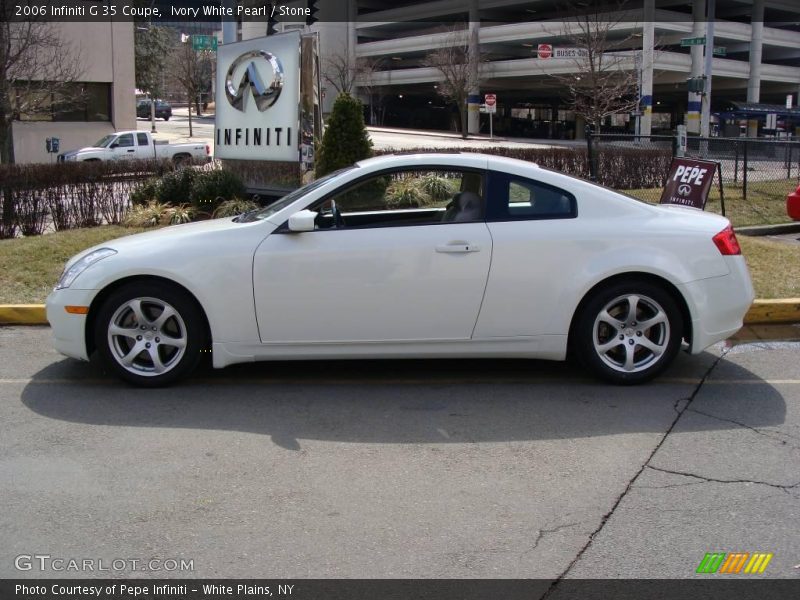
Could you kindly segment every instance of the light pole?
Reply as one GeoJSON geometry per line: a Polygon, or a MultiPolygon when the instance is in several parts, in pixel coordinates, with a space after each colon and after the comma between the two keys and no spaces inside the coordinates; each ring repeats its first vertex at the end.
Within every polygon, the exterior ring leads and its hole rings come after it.
{"type": "Polygon", "coordinates": [[[710,137],[710,108],[712,85],[712,75],[714,32],[715,6],[715,0],[707,0],[707,25],[706,30],[704,66],[705,82],[704,96],[701,111],[701,137],[710,137]]]}

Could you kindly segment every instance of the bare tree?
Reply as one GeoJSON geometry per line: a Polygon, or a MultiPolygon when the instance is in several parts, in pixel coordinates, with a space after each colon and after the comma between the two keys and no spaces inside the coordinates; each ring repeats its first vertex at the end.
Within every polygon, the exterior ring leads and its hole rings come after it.
{"type": "Polygon", "coordinates": [[[9,164],[15,162],[12,128],[13,121],[22,119],[38,119],[78,108],[85,100],[84,90],[78,82],[84,70],[81,49],[65,42],[59,34],[58,27],[54,24],[33,19],[24,21],[13,20],[14,4],[5,0],[0,0],[0,163],[9,164]]]}
{"type": "Polygon", "coordinates": [[[170,68],[171,74],[181,85],[186,93],[189,110],[189,137],[193,136],[192,115],[192,106],[194,104],[197,116],[201,114],[200,94],[209,88],[215,61],[212,50],[194,50],[190,38],[186,40],[180,44],[172,55],[170,68]]]}
{"type": "Polygon", "coordinates": [[[467,103],[470,93],[479,86],[480,78],[478,68],[481,58],[476,49],[479,46],[470,39],[470,30],[464,26],[457,26],[450,30],[442,44],[425,58],[424,64],[439,71],[442,78],[438,85],[437,91],[444,98],[456,106],[460,115],[462,136],[466,139],[468,131],[468,108],[467,103]]]}
{"type": "Polygon", "coordinates": [[[612,115],[630,113],[638,108],[638,72],[635,66],[635,53],[628,51],[638,44],[635,33],[619,35],[615,31],[627,29],[619,27],[622,22],[631,20],[630,14],[624,11],[625,0],[620,0],[615,11],[608,11],[584,2],[566,2],[560,11],[573,16],[564,22],[560,31],[555,34],[565,39],[574,55],[568,58],[573,64],[572,72],[564,74],[547,74],[566,88],[568,102],[572,110],[579,115],[597,132],[605,119],[612,115]]]}
{"type": "Polygon", "coordinates": [[[325,60],[322,75],[324,80],[328,82],[335,89],[337,93],[346,93],[350,94],[355,84],[357,76],[357,69],[355,65],[351,65],[348,56],[342,53],[333,53],[325,60]]]}
{"type": "Polygon", "coordinates": [[[381,67],[385,59],[382,57],[377,58],[363,57],[356,60],[356,83],[358,87],[362,89],[369,99],[369,124],[373,125],[376,124],[376,108],[381,111],[384,94],[384,90],[383,86],[377,84],[376,73],[381,70],[381,67]]]}

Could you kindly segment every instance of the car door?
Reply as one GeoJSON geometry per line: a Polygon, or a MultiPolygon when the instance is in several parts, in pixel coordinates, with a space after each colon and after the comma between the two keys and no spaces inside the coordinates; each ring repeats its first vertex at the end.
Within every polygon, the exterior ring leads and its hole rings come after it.
{"type": "Polygon", "coordinates": [[[468,340],[472,336],[487,281],[493,242],[483,217],[482,173],[420,168],[386,173],[368,178],[310,208],[318,212],[316,231],[291,233],[286,225],[267,237],[257,250],[253,262],[254,295],[260,336],[263,343],[310,342],[334,343],[427,340],[468,340]],[[465,191],[474,201],[471,206],[453,206],[454,196],[465,198],[465,191]]]}
{"type": "Polygon", "coordinates": [[[136,147],[134,137],[132,133],[127,133],[118,136],[116,140],[112,145],[112,156],[114,160],[126,160],[136,158],[136,147]]]}
{"type": "Polygon", "coordinates": [[[149,159],[154,158],[154,154],[153,147],[150,143],[150,136],[145,132],[136,132],[136,151],[133,155],[138,159],[149,159]]]}

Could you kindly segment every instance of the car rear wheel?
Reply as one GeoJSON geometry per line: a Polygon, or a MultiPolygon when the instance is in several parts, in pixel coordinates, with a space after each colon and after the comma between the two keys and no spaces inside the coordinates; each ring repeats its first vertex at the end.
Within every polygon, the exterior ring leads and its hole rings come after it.
{"type": "Polygon", "coordinates": [[[680,348],[683,326],[681,313],[672,296],[662,288],[648,282],[623,282],[596,291],[584,306],[576,324],[574,332],[574,349],[581,362],[599,377],[616,384],[633,384],[645,382],[655,377],[671,364],[680,348]]]}
{"type": "Polygon", "coordinates": [[[170,286],[154,283],[130,283],[112,293],[103,304],[99,312],[95,326],[95,344],[104,363],[121,378],[131,383],[145,387],[156,387],[170,384],[190,374],[198,364],[205,339],[202,315],[195,302],[184,293],[170,286]]]}

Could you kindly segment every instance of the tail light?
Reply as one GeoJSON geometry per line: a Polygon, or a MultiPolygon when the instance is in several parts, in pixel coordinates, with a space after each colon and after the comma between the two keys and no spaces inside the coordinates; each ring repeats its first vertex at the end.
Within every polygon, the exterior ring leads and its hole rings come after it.
{"type": "Polygon", "coordinates": [[[206,144],[205,147],[207,157],[208,155],[209,157],[211,153],[210,150],[210,145],[206,144]]]}
{"type": "Polygon", "coordinates": [[[711,238],[722,255],[741,255],[741,249],[732,226],[729,226],[724,229],[711,238]]]}

